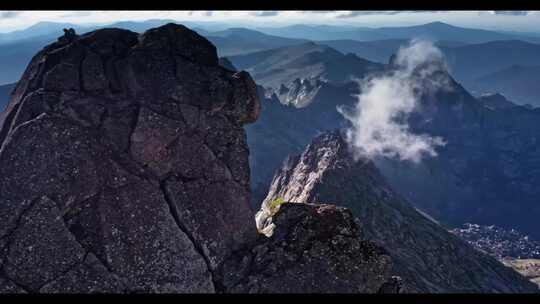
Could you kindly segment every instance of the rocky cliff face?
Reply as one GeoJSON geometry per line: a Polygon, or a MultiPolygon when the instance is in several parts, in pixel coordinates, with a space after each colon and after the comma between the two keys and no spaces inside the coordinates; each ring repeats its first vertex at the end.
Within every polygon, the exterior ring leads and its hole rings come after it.
{"type": "Polygon", "coordinates": [[[493,258],[478,251],[417,211],[392,190],[388,186],[372,162],[366,159],[355,161],[340,132],[324,134],[316,138],[301,155],[289,158],[275,176],[268,195],[263,204],[263,213],[278,199],[295,203],[325,202],[347,207],[351,209],[367,239],[374,241],[386,249],[394,261],[393,272],[403,279],[404,291],[409,292],[537,292],[538,288],[514,271],[504,266],[493,258]]]}
{"type": "Polygon", "coordinates": [[[220,66],[215,47],[204,38],[183,26],[169,24],[140,34],[118,29],[105,29],[78,36],[71,33],[45,48],[34,57],[16,88],[0,122],[0,292],[226,292],[245,289],[272,292],[297,291],[331,292],[376,291],[386,278],[387,262],[380,252],[352,237],[356,229],[343,210],[330,207],[324,213],[338,214],[319,228],[317,222],[329,220],[312,212],[320,207],[301,209],[293,208],[276,219],[281,230],[297,232],[297,222],[289,222],[291,218],[303,218],[310,226],[305,228],[311,235],[284,234],[288,242],[258,235],[250,205],[248,150],[243,125],[255,121],[259,115],[260,107],[255,84],[246,72],[235,72],[220,66]],[[225,273],[224,268],[237,260],[248,262],[253,255],[254,261],[225,273]],[[311,260],[295,266],[290,256],[300,259],[312,256],[311,260]],[[309,282],[297,282],[300,271],[309,282]],[[309,248],[311,240],[319,241],[317,248],[309,248]],[[361,267],[360,272],[349,273],[350,267],[361,267]],[[344,253],[338,245],[352,249],[344,253]],[[302,255],[303,249],[311,253],[307,256],[302,255]],[[338,238],[339,243],[327,243],[338,238]],[[273,265],[285,265],[276,270],[273,265]],[[337,230],[346,225],[347,231],[337,230]],[[271,276],[258,270],[272,272],[271,276]]]}
{"type": "Polygon", "coordinates": [[[34,57],[18,85],[2,122],[0,162],[2,203],[0,207],[3,276],[28,291],[106,291],[211,292],[215,290],[212,275],[217,266],[240,244],[256,237],[249,203],[249,170],[243,125],[258,117],[258,102],[253,81],[246,73],[233,73],[219,67],[215,47],[203,38],[183,26],[167,25],[139,35],[125,30],[107,29],[72,38],[66,37],[44,49],[34,57]]]}
{"type": "Polygon", "coordinates": [[[387,252],[375,243],[366,240],[362,231],[358,228],[350,211],[344,208],[333,205],[293,204],[284,203],[274,216],[271,225],[276,226],[270,238],[262,237],[247,251],[242,252],[226,262],[222,269],[223,283],[230,292],[273,293],[279,292],[294,293],[401,293],[401,283],[398,278],[390,277],[391,260],[387,252]]]}

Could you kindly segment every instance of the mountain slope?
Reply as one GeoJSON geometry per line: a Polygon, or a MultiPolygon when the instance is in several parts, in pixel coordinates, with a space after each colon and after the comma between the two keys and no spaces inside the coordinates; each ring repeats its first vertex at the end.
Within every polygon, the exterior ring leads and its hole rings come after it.
{"type": "Polygon", "coordinates": [[[390,27],[371,28],[365,27],[356,28],[337,26],[320,26],[298,25],[276,28],[257,28],[261,31],[268,33],[285,37],[300,38],[306,38],[314,40],[322,40],[349,39],[361,41],[367,41],[389,39],[406,39],[421,38],[436,41],[459,41],[465,43],[481,43],[490,41],[516,39],[525,40],[533,42],[540,42],[540,38],[532,36],[520,35],[455,26],[441,22],[434,22],[425,24],[412,26],[390,27]]]}
{"type": "Polygon", "coordinates": [[[476,79],[497,71],[516,65],[531,66],[536,66],[540,65],[540,58],[538,55],[540,52],[540,44],[526,42],[518,40],[506,40],[502,41],[495,41],[484,43],[467,45],[460,47],[443,49],[448,62],[452,68],[452,75],[467,84],[476,79]]]}
{"type": "Polygon", "coordinates": [[[232,56],[228,58],[239,68],[250,72],[259,84],[270,87],[279,87],[280,84],[290,82],[297,78],[306,78],[323,77],[329,81],[334,82],[342,82],[347,80],[352,76],[357,76],[364,75],[367,71],[379,69],[382,65],[368,61],[351,54],[344,54],[330,47],[310,42],[307,43],[260,52],[237,56],[232,56]]]}
{"type": "MultiPolygon", "coordinates": [[[[319,44],[327,45],[343,53],[353,53],[368,60],[378,62],[387,63],[390,57],[397,52],[400,47],[409,44],[410,40],[404,39],[390,39],[386,40],[361,41],[353,40],[332,40],[318,41],[319,44]]],[[[435,45],[440,48],[451,47],[457,47],[465,45],[465,43],[457,41],[443,41],[435,41],[435,45]]]]}
{"type": "MultiPolygon", "coordinates": [[[[446,40],[455,41],[459,41],[467,43],[479,43],[498,40],[506,40],[511,39],[515,36],[497,32],[470,28],[467,28],[455,26],[441,22],[433,22],[421,25],[402,27],[387,27],[374,29],[374,31],[370,34],[381,39],[408,39],[417,38],[426,39],[434,41],[446,40]]],[[[537,37],[530,37],[529,40],[540,41],[537,37]]]]}
{"type": "Polygon", "coordinates": [[[276,173],[268,195],[263,205],[263,209],[268,208],[271,202],[279,198],[286,201],[299,203],[312,202],[331,202],[336,205],[349,207],[358,220],[367,238],[375,241],[388,250],[395,263],[393,271],[401,276],[405,291],[413,292],[538,292],[538,287],[517,273],[486,254],[482,253],[419,213],[388,186],[372,162],[366,159],[355,160],[341,134],[335,132],[324,134],[314,139],[302,154],[289,158],[281,169],[276,173]]]}
{"type": "MultiPolygon", "coordinates": [[[[518,40],[501,40],[491,42],[472,44],[464,44],[459,42],[449,41],[438,41],[434,44],[439,47],[443,52],[450,67],[452,75],[458,80],[473,89],[475,84],[483,77],[499,72],[517,65],[530,68],[540,65],[540,59],[538,55],[540,52],[540,44],[527,42],[518,40]]],[[[390,40],[360,41],[350,40],[338,40],[320,41],[318,43],[330,46],[343,53],[349,52],[372,61],[378,62],[387,63],[391,55],[396,53],[400,46],[404,46],[409,43],[409,40],[399,39],[392,39],[390,40]]],[[[496,84],[492,84],[491,88],[496,88],[496,84]]],[[[508,79],[513,78],[509,72],[508,79]]],[[[489,83],[487,79],[485,85],[488,87],[489,83]]],[[[498,76],[503,78],[503,74],[498,76]]]]}
{"type": "Polygon", "coordinates": [[[438,149],[438,156],[434,158],[427,158],[417,165],[390,159],[377,159],[376,163],[391,185],[395,189],[421,209],[437,219],[452,225],[459,225],[470,222],[486,225],[496,224],[505,228],[514,228],[538,237],[537,218],[540,214],[537,203],[540,193],[533,185],[540,180],[540,160],[537,155],[540,145],[536,138],[540,131],[540,111],[521,107],[512,107],[495,109],[487,107],[475,99],[460,86],[454,86],[454,92],[450,94],[441,94],[423,99],[422,103],[434,105],[429,109],[420,110],[422,118],[411,122],[411,128],[419,134],[425,133],[435,136],[441,136],[447,144],[438,149]]]}
{"type": "Polygon", "coordinates": [[[220,56],[229,56],[250,53],[269,49],[298,44],[307,41],[303,39],[296,39],[286,38],[264,34],[256,31],[243,28],[230,28],[230,29],[219,31],[206,33],[205,37],[215,44],[218,49],[220,56]]]}
{"type": "Polygon", "coordinates": [[[74,28],[77,30],[81,30],[85,28],[85,26],[79,26],[74,24],[68,23],[46,22],[39,22],[24,29],[10,32],[6,33],[0,33],[0,44],[11,43],[17,41],[33,39],[39,38],[43,38],[44,36],[57,35],[62,32],[62,29],[67,28],[74,28]]]}
{"type": "Polygon", "coordinates": [[[507,68],[484,76],[474,80],[470,86],[470,89],[478,93],[489,92],[498,92],[502,93],[509,98],[519,104],[529,104],[540,108],[540,88],[538,84],[540,81],[540,66],[526,66],[514,65],[507,68]]]}
{"type": "Polygon", "coordinates": [[[362,30],[372,30],[369,28],[362,28],[354,26],[342,26],[320,25],[315,25],[298,24],[294,25],[279,27],[258,27],[257,30],[268,34],[292,38],[300,38],[312,40],[344,39],[352,39],[357,36],[357,31],[362,30]]]}
{"type": "Polygon", "coordinates": [[[235,66],[249,72],[254,78],[257,83],[267,89],[269,93],[275,93],[281,102],[285,104],[291,104],[297,107],[304,107],[313,101],[321,88],[325,85],[342,85],[353,80],[362,78],[373,72],[380,71],[383,65],[360,58],[353,54],[343,54],[330,47],[309,42],[308,43],[237,56],[228,57],[235,66]]]}

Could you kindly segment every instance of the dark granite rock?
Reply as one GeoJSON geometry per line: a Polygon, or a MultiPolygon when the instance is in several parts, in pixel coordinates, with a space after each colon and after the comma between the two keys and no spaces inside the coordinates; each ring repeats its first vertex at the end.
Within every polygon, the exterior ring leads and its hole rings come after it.
{"type": "Polygon", "coordinates": [[[348,209],[331,205],[295,204],[284,203],[273,218],[274,232],[270,238],[261,237],[256,245],[242,255],[225,263],[222,270],[224,287],[230,292],[269,293],[376,293],[389,277],[391,265],[390,257],[383,249],[371,242],[363,240],[352,215],[348,209]]]}
{"type": "Polygon", "coordinates": [[[71,34],[46,47],[34,57],[16,88],[1,122],[0,179],[0,263],[0,287],[3,291],[47,292],[215,292],[219,287],[213,279],[214,269],[243,244],[253,242],[257,234],[250,204],[248,150],[242,125],[256,120],[259,114],[259,103],[255,85],[247,73],[230,71],[219,66],[215,47],[203,37],[181,25],[168,24],[140,35],[121,29],[104,29],[79,36],[71,34]]]}

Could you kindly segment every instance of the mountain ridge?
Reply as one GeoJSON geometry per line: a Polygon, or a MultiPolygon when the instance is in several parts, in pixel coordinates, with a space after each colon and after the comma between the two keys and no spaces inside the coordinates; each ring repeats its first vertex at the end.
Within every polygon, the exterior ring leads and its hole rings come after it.
{"type": "Polygon", "coordinates": [[[367,159],[355,159],[341,131],[325,132],[313,140],[300,155],[291,156],[275,174],[268,195],[262,204],[260,214],[269,208],[276,199],[297,203],[326,202],[349,208],[361,225],[367,239],[372,240],[387,250],[394,261],[393,273],[401,277],[404,290],[414,293],[435,292],[515,292],[519,290],[523,292],[537,292],[537,286],[493,258],[477,250],[418,212],[389,187],[373,162],[367,159]]]}

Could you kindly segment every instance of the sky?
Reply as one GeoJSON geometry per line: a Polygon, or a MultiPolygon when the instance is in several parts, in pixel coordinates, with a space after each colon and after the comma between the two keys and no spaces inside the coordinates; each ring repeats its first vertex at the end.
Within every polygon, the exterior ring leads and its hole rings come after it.
{"type": "Polygon", "coordinates": [[[540,11],[0,11],[0,32],[7,32],[25,28],[41,21],[65,22],[79,24],[105,24],[120,21],[139,21],[151,19],[171,19],[179,21],[210,21],[229,22],[233,25],[256,24],[260,26],[277,26],[302,23],[307,24],[334,24],[372,27],[417,25],[437,21],[448,23],[457,26],[496,30],[531,32],[540,32],[540,11]]]}

